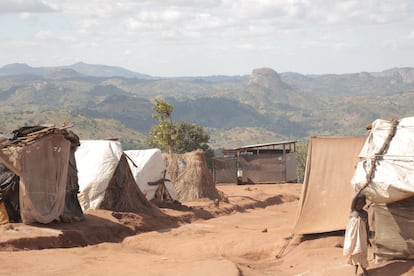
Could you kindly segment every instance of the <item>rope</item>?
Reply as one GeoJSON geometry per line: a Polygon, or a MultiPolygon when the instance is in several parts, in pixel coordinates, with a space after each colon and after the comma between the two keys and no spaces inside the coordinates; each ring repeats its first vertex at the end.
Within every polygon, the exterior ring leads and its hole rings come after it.
{"type": "Polygon", "coordinates": [[[293,238],[293,235],[288,237],[287,236],[286,240],[285,244],[284,244],[279,252],[275,257],[277,259],[281,258],[285,252],[286,250],[293,238]]]}
{"type": "Polygon", "coordinates": [[[125,153],[123,153],[127,158],[127,159],[131,161],[131,162],[134,167],[138,168],[138,167],[135,163],[132,158],[125,153]]]}
{"type": "Polygon", "coordinates": [[[374,156],[371,160],[371,165],[369,173],[368,172],[367,177],[365,185],[357,192],[356,196],[358,196],[364,189],[368,187],[374,176],[375,171],[376,167],[376,164],[380,156],[384,155],[385,152],[388,148],[390,143],[394,136],[395,136],[397,127],[399,122],[395,119],[391,119],[391,127],[387,137],[384,142],[382,146],[374,156]]]}

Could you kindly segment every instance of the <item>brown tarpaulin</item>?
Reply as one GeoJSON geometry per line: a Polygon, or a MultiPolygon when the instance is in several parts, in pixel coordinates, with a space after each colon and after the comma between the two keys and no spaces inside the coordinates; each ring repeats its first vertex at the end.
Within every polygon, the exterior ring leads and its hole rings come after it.
{"type": "Polygon", "coordinates": [[[311,137],[309,142],[307,160],[304,180],[301,197],[298,207],[297,218],[294,228],[293,234],[306,234],[330,232],[345,229],[348,220],[350,209],[350,204],[355,193],[350,183],[353,176],[358,157],[366,137],[311,137]]]}
{"type": "Polygon", "coordinates": [[[286,161],[282,159],[281,161],[279,156],[268,154],[262,154],[260,155],[248,155],[239,157],[239,166],[243,173],[242,172],[241,183],[282,183],[286,182],[286,161]]]}
{"type": "Polygon", "coordinates": [[[395,258],[414,259],[414,239],[413,241],[414,233],[414,197],[410,197],[410,198],[387,204],[374,204],[375,226],[375,243],[374,252],[377,259],[391,259],[395,258]]]}
{"type": "Polygon", "coordinates": [[[48,134],[29,144],[19,147],[11,147],[3,149],[0,153],[0,162],[4,163],[8,168],[20,176],[20,210],[22,221],[26,223],[38,222],[43,223],[48,223],[59,217],[62,213],[64,209],[67,176],[70,147],[70,141],[60,134],[48,134]]]}

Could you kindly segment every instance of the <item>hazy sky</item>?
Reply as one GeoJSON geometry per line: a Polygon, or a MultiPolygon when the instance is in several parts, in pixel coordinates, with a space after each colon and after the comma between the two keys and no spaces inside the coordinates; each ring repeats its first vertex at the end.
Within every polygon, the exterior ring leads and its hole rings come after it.
{"type": "Polygon", "coordinates": [[[351,0],[347,1],[325,0],[145,0],[0,0],[0,66],[17,62],[37,66],[69,65],[81,61],[92,64],[103,64],[123,67],[137,72],[158,76],[244,75],[259,67],[269,67],[279,72],[291,71],[305,74],[346,73],[366,71],[376,72],[395,67],[414,67],[414,0],[351,0]]]}

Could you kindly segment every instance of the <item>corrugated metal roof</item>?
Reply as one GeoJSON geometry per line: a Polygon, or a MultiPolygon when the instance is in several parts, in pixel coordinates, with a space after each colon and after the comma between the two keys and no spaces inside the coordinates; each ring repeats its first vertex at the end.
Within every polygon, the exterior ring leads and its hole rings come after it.
{"type": "Polygon", "coordinates": [[[223,149],[223,151],[236,151],[245,149],[256,148],[266,147],[273,146],[278,146],[286,144],[293,144],[297,143],[297,140],[291,140],[289,141],[285,141],[269,143],[257,144],[249,145],[236,148],[228,149],[223,149]]]}

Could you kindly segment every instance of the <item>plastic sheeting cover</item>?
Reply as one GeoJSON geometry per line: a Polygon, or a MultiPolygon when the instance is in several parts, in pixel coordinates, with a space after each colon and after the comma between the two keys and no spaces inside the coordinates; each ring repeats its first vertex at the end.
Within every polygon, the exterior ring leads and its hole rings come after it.
{"type": "Polygon", "coordinates": [[[389,143],[387,148],[383,154],[377,155],[379,151],[387,141],[387,137],[392,129],[392,122],[380,119],[374,121],[370,132],[359,155],[359,161],[351,182],[356,192],[366,185],[370,170],[374,168],[374,174],[372,180],[365,189],[364,192],[371,201],[378,203],[386,203],[398,201],[414,195],[414,117],[400,119],[394,136],[389,143]]]}
{"type": "Polygon", "coordinates": [[[104,198],[105,192],[117,166],[123,152],[123,151],[120,141],[102,140],[83,140],[75,153],[76,162],[78,170],[79,188],[78,200],[83,210],[92,209],[98,209],[104,198]]]}
{"type": "MultiPolygon", "coordinates": [[[[144,194],[148,200],[153,199],[156,191],[158,187],[157,185],[148,185],[148,182],[154,182],[163,178],[166,170],[166,165],[160,150],[155,148],[156,149],[136,150],[126,150],[125,153],[128,157],[128,163],[135,180],[140,189],[144,194]]],[[[164,183],[172,199],[176,200],[178,199],[175,187],[171,181],[165,181],[164,183]]],[[[166,172],[165,179],[172,180],[168,172],[166,172]]]]}
{"type": "Polygon", "coordinates": [[[375,244],[374,252],[377,259],[391,259],[395,258],[414,259],[414,210],[412,207],[414,204],[414,197],[388,204],[374,204],[375,220],[375,244]]]}

